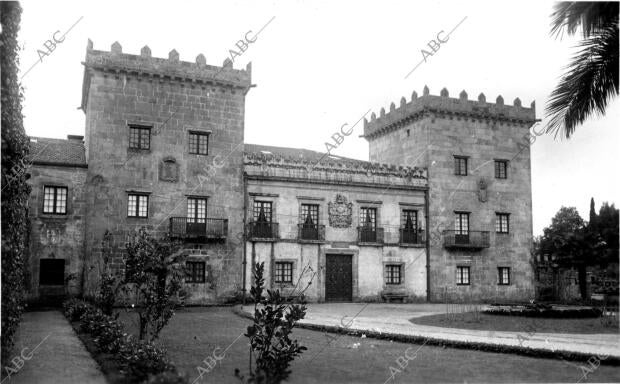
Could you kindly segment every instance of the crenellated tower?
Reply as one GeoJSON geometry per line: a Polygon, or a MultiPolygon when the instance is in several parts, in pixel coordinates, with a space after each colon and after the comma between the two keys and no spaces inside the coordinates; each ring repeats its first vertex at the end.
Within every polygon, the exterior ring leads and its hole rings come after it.
{"type": "Polygon", "coordinates": [[[382,107],[378,116],[373,112],[369,121],[364,120],[364,137],[368,140],[370,161],[424,167],[428,168],[429,202],[429,285],[432,300],[454,300],[471,298],[480,300],[523,299],[533,298],[533,272],[530,263],[530,250],[532,239],[532,208],[529,128],[536,122],[535,103],[523,108],[520,98],[516,98],[512,105],[505,105],[502,95],[497,97],[495,103],[489,103],[482,92],[476,100],[469,100],[466,91],[461,91],[458,98],[451,98],[447,89],[442,89],[439,96],[430,94],[429,88],[425,86],[421,96],[414,92],[409,103],[403,96],[398,105],[391,103],[388,112],[382,107]]]}
{"type": "Polygon", "coordinates": [[[97,266],[104,255],[111,256],[113,266],[120,270],[124,267],[121,257],[127,234],[143,226],[156,235],[169,235],[185,242],[192,268],[205,272],[206,282],[199,284],[187,284],[190,295],[196,303],[220,301],[236,292],[241,285],[239,269],[243,250],[242,240],[233,229],[243,228],[243,152],[245,96],[251,86],[251,64],[242,70],[234,69],[229,58],[220,66],[208,65],[204,55],[197,55],[195,62],[182,61],[177,50],[171,50],[167,58],[152,57],[149,46],[143,47],[139,55],[123,53],[121,45],[116,41],[109,51],[95,50],[89,39],[86,54],[81,107],[86,116],[85,143],[88,171],[87,220],[85,246],[86,257],[84,294],[90,295],[98,279],[97,266]]]}

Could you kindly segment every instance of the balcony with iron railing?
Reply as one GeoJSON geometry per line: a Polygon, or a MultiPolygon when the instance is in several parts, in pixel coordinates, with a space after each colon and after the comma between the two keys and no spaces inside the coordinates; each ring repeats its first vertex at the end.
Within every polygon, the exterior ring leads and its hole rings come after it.
{"type": "Polygon", "coordinates": [[[169,231],[170,237],[175,238],[198,240],[225,240],[228,232],[228,219],[210,218],[200,219],[184,217],[170,217],[169,231]]]}
{"type": "Polygon", "coordinates": [[[298,241],[320,242],[325,241],[325,225],[317,224],[312,224],[305,223],[301,224],[298,224],[298,241]]]}
{"type": "Polygon", "coordinates": [[[443,230],[443,244],[445,249],[476,249],[478,250],[490,247],[490,236],[489,231],[469,231],[443,230]]]}
{"type": "Polygon", "coordinates": [[[254,240],[273,241],[279,238],[279,225],[278,223],[263,221],[253,221],[248,223],[246,227],[248,239],[250,240],[254,240]]]}
{"type": "Polygon", "coordinates": [[[399,245],[404,246],[424,246],[426,238],[424,230],[412,228],[413,229],[405,228],[399,228],[399,245]]]}
{"type": "Polygon", "coordinates": [[[375,227],[359,226],[361,227],[357,227],[358,233],[358,244],[382,245],[384,242],[384,229],[375,227]]]}

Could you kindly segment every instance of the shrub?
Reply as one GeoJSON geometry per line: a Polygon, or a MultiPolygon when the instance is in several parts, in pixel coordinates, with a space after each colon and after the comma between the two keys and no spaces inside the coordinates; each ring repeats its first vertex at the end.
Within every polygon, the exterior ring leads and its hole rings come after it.
{"type": "Polygon", "coordinates": [[[188,384],[188,379],[177,373],[175,368],[166,357],[166,351],[150,342],[133,339],[124,332],[122,323],[111,316],[104,314],[102,310],[93,305],[77,299],[71,299],[63,303],[64,312],[68,319],[80,320],[79,331],[87,333],[94,337],[94,341],[98,350],[102,352],[117,354],[119,363],[126,368],[131,378],[131,382],[140,382],[149,379],[148,383],[155,384],[188,384]]]}
{"type": "Polygon", "coordinates": [[[256,263],[253,272],[255,282],[251,289],[251,295],[255,303],[253,324],[247,328],[246,336],[250,341],[250,371],[247,379],[240,374],[239,370],[235,370],[235,376],[250,383],[279,383],[287,379],[291,373],[290,366],[291,362],[307,348],[299,344],[298,340],[291,340],[290,336],[296,323],[305,317],[306,307],[303,301],[303,291],[298,295],[291,295],[292,299],[300,298],[301,304],[291,304],[290,300],[281,296],[278,290],[267,290],[267,296],[263,298],[264,286],[264,263],[256,263]],[[252,368],[252,356],[256,362],[252,368]],[[258,304],[262,304],[265,308],[259,309],[258,304]]]}
{"type": "Polygon", "coordinates": [[[94,339],[97,346],[101,351],[108,353],[116,353],[121,350],[125,342],[127,334],[124,332],[122,324],[110,317],[108,317],[100,327],[100,331],[99,336],[94,339]]]}
{"type": "Polygon", "coordinates": [[[103,329],[108,318],[101,310],[91,305],[89,305],[85,311],[80,319],[80,330],[83,332],[89,333],[93,336],[97,336],[100,335],[103,329]]]}
{"type": "Polygon", "coordinates": [[[89,306],[89,304],[81,300],[74,298],[68,300],[63,303],[63,311],[66,317],[72,322],[78,321],[86,311],[89,306]]]}
{"type": "Polygon", "coordinates": [[[153,343],[141,340],[129,339],[121,351],[121,360],[127,367],[130,374],[138,381],[146,380],[151,375],[156,375],[168,371],[174,371],[175,369],[166,357],[166,352],[163,348],[156,347],[153,343]]]}
{"type": "Polygon", "coordinates": [[[490,305],[483,313],[494,315],[521,316],[530,317],[559,318],[586,318],[599,317],[602,311],[598,308],[592,307],[571,307],[561,306],[555,307],[551,305],[537,303],[532,304],[518,305],[490,305]]]}

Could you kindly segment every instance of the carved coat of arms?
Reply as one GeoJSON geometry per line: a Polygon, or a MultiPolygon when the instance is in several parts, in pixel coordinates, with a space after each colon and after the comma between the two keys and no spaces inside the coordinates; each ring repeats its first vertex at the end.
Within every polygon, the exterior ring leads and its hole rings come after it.
{"type": "Polygon", "coordinates": [[[337,194],[334,201],[328,203],[329,223],[331,227],[340,228],[347,228],[351,226],[352,222],[352,203],[348,202],[346,197],[341,194],[337,194]]]}
{"type": "Polygon", "coordinates": [[[487,193],[487,184],[485,180],[481,178],[478,182],[478,189],[479,187],[478,195],[479,201],[484,203],[487,202],[488,198],[487,193]]]}

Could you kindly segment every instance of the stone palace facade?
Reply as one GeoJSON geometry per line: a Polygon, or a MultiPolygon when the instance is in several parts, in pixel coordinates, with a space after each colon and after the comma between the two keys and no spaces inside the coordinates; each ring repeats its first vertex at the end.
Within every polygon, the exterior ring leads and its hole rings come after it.
{"type": "Polygon", "coordinates": [[[522,144],[535,120],[535,107],[525,108],[517,98],[511,107],[500,98],[488,104],[482,94],[472,102],[464,92],[452,99],[444,88],[439,96],[430,95],[427,87],[419,98],[414,91],[411,101],[404,100],[364,122],[364,137],[370,144],[370,161],[361,161],[308,150],[244,144],[245,97],[252,86],[250,64],[243,70],[234,69],[229,58],[220,66],[208,65],[202,54],[192,63],[181,61],[174,49],[166,59],[152,57],[148,46],[138,55],[124,54],[119,43],[113,44],[110,52],[94,50],[89,40],[86,54],[81,107],[86,117],[84,136],[69,135],[67,140],[31,137],[31,194],[29,213],[31,224],[27,284],[31,301],[69,294],[93,295],[97,290],[104,256],[115,270],[123,271],[124,242],[130,232],[144,227],[157,236],[167,235],[183,242],[187,256],[186,302],[200,304],[224,302],[241,296],[251,285],[251,264],[265,261],[267,285],[294,295],[302,286],[309,301],[448,300],[525,300],[533,297],[533,274],[530,258],[532,215],[529,141],[522,144]]]}

